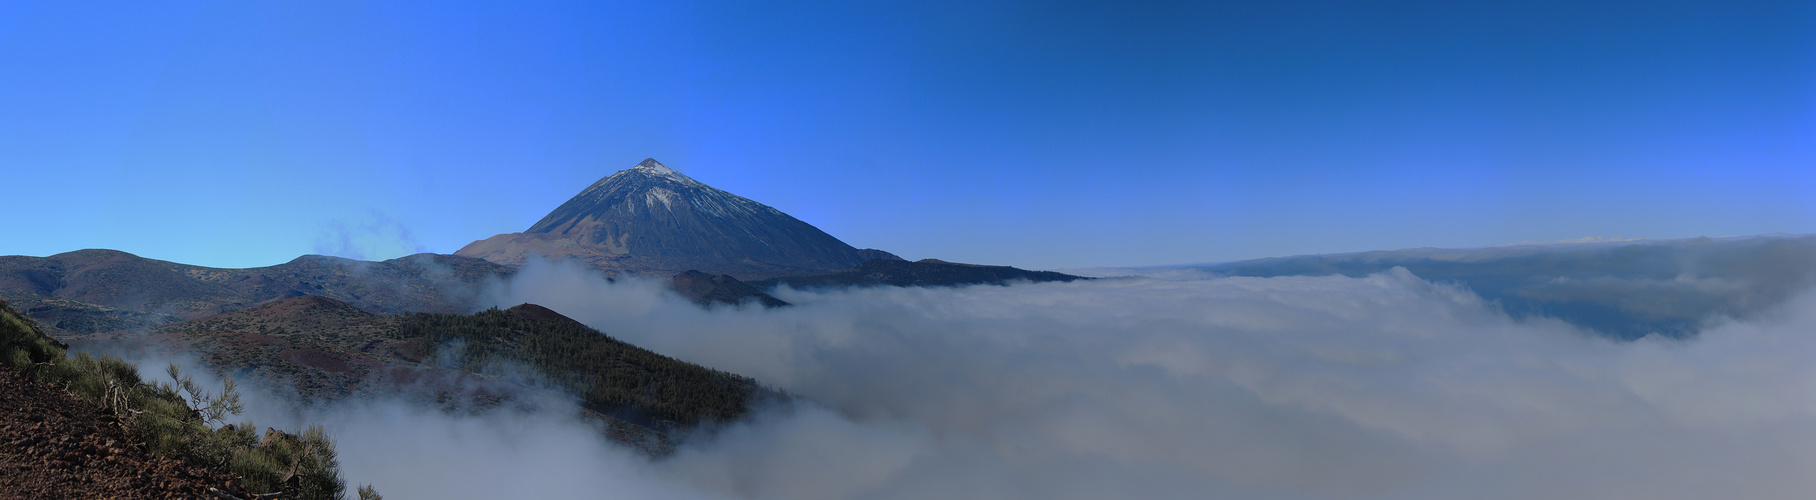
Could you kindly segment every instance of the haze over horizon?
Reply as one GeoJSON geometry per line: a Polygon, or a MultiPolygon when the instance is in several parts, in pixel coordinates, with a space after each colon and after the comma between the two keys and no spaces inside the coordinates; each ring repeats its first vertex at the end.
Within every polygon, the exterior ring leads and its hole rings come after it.
{"type": "Polygon", "coordinates": [[[0,255],[46,255],[86,248],[109,248],[181,263],[220,267],[265,266],[313,253],[379,260],[424,251],[449,254],[471,241],[520,230],[601,177],[651,156],[707,184],[776,207],[857,247],[886,249],[901,256],[1041,268],[1182,264],[1289,255],[1422,247],[1469,247],[1586,237],[1662,238],[1816,232],[1816,32],[1816,6],[1799,2],[1702,3],[1526,2],[1515,4],[1182,3],[751,5],[549,2],[452,5],[27,2],[0,4],[0,166],[10,186],[13,231],[33,236],[0,242],[0,255]]]}

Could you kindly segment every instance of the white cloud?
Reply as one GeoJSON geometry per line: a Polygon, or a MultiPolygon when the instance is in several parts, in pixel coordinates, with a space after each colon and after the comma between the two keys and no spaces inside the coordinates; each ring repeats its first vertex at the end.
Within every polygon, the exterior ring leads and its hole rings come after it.
{"type": "Polygon", "coordinates": [[[760,412],[752,419],[689,441],[672,457],[651,463],[601,441],[584,425],[551,415],[520,414],[462,417],[381,405],[326,414],[352,480],[376,483],[388,497],[487,498],[501,496],[791,498],[1803,498],[1816,484],[1816,362],[1816,295],[1804,294],[1747,322],[1720,322],[1693,340],[1611,341],[1557,321],[1512,319],[1464,290],[1428,283],[1401,270],[1363,277],[1121,279],[947,289],[881,288],[823,292],[780,290],[793,307],[700,309],[649,282],[625,279],[611,285],[571,265],[537,263],[491,292],[496,304],[540,303],[632,343],[689,361],[754,377],[820,403],[760,412]]]}

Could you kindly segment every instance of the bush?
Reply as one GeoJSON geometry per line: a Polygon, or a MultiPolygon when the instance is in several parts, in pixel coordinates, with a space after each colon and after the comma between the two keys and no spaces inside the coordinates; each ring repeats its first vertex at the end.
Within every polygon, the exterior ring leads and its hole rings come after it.
{"type": "Polygon", "coordinates": [[[33,373],[44,364],[63,357],[67,346],[43,334],[30,319],[0,300],[0,359],[13,369],[28,373],[33,373]]]}
{"type": "Polygon", "coordinates": [[[298,436],[268,428],[263,441],[254,436],[252,423],[211,427],[243,410],[234,381],[229,377],[218,394],[205,391],[173,363],[166,371],[172,380],[170,384],[143,381],[136,366],[112,355],[92,356],[84,351],[67,357],[67,346],[44,335],[32,322],[0,300],[0,361],[39,380],[66,388],[72,395],[105,408],[119,418],[120,425],[152,454],[178,458],[200,467],[231,472],[241,478],[241,484],[256,492],[282,492],[281,498],[340,500],[345,493],[332,440],[318,427],[308,427],[298,436]]]}

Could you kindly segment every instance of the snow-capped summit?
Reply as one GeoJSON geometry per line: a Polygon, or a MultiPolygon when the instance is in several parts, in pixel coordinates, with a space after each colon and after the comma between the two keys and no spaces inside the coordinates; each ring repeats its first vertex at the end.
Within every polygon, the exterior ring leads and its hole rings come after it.
{"type": "Polygon", "coordinates": [[[690,269],[748,279],[849,269],[878,254],[862,252],[806,223],[766,205],[712,187],[688,177],[650,158],[599,180],[521,233],[503,234],[467,245],[455,254],[510,265],[522,265],[532,253],[549,258],[575,258],[607,271],[670,275],[690,269]]]}
{"type": "MultiPolygon", "coordinates": [[[[652,158],[647,158],[632,168],[619,172],[619,174],[634,171],[643,171],[649,174],[668,178],[682,182],[698,184],[697,181],[681,173],[666,166],[652,158]]],[[[606,179],[610,179],[609,175],[606,179]]]]}

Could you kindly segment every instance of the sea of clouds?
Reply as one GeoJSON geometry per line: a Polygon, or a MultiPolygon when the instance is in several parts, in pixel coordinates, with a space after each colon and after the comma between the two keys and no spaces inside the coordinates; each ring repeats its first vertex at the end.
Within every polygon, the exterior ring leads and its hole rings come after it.
{"type": "Polygon", "coordinates": [[[1557,320],[1511,317],[1464,288],[1428,282],[1400,268],[1362,277],[1223,277],[1188,271],[1074,282],[928,289],[891,287],[832,291],[779,290],[793,308],[700,308],[651,281],[609,281],[574,264],[537,262],[485,293],[491,305],[541,304],[631,343],[695,363],[748,376],[809,400],[804,404],[760,408],[750,419],[689,437],[672,456],[652,461],[609,441],[565,412],[512,410],[460,417],[399,402],[369,402],[286,414],[274,403],[252,414],[262,425],[324,424],[336,439],[349,484],[374,483],[387,498],[726,498],[781,499],[1010,498],[1510,498],[1804,498],[1816,483],[1816,356],[1816,294],[1803,293],[1745,318],[1716,320],[1693,338],[1615,341],[1557,320]]]}

